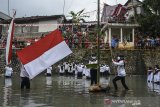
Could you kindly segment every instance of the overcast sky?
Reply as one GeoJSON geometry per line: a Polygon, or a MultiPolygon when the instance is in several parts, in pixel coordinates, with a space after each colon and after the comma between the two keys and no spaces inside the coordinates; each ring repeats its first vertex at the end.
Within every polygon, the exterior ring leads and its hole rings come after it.
{"type": "MultiPolygon", "coordinates": [[[[90,15],[92,16],[93,12],[90,11],[93,11],[97,9],[97,0],[5,0],[0,0],[0,11],[6,14],[8,14],[8,1],[9,1],[10,16],[11,15],[12,17],[12,11],[14,8],[17,12],[16,18],[17,17],[21,17],[36,16],[38,15],[39,16],[54,15],[58,15],[63,14],[63,10],[64,10],[64,14],[67,16],[70,11],[74,11],[75,12],[79,11],[83,9],[85,9],[85,13],[86,12],[91,12],[90,15]],[[64,6],[64,1],[65,1],[65,5],[64,6]]],[[[109,4],[110,5],[114,5],[118,3],[119,3],[123,4],[127,2],[127,0],[99,0],[101,1],[101,9],[103,5],[102,4],[105,3],[109,4]]]]}

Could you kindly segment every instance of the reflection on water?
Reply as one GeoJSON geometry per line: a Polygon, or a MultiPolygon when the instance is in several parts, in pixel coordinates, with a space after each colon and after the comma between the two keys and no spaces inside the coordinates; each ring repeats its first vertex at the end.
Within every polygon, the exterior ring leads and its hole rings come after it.
{"type": "Polygon", "coordinates": [[[12,79],[10,78],[5,78],[4,81],[5,79],[5,83],[3,89],[4,94],[3,99],[4,100],[3,105],[4,107],[8,105],[9,104],[11,100],[11,96],[12,92],[11,89],[12,83],[12,79]]]}
{"type": "Polygon", "coordinates": [[[10,78],[5,78],[5,87],[11,87],[12,85],[12,79],[10,78]]]}
{"type": "Polygon", "coordinates": [[[91,93],[87,90],[90,86],[90,80],[84,79],[86,78],[78,79],[77,78],[70,76],[59,76],[55,75],[51,77],[47,77],[43,75],[38,76],[32,80],[31,81],[31,89],[29,90],[20,90],[20,79],[19,75],[14,75],[13,78],[8,78],[6,79],[2,77],[0,77],[0,106],[7,107],[5,106],[26,107],[35,107],[39,106],[44,107],[44,106],[49,107],[131,107],[135,106],[150,107],[159,107],[160,89],[160,85],[158,85],[151,83],[146,83],[146,77],[144,76],[138,76],[126,77],[126,82],[129,87],[131,90],[127,91],[123,89],[123,87],[120,82],[117,82],[119,89],[119,91],[114,91],[113,87],[112,80],[115,76],[105,77],[101,77],[100,80],[100,84],[104,87],[110,85],[111,87],[110,91],[102,92],[91,93]]]}
{"type": "Polygon", "coordinates": [[[48,86],[52,86],[52,77],[46,77],[46,85],[48,86]]]}

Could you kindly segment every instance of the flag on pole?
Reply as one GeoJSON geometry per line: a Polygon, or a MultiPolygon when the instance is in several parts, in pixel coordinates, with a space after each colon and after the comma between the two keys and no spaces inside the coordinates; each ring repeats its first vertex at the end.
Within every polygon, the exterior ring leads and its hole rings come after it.
{"type": "Polygon", "coordinates": [[[31,45],[19,51],[17,51],[17,54],[20,60],[24,66],[26,70],[29,75],[29,78],[32,79],[47,68],[52,65],[59,61],[65,57],[72,53],[72,52],[64,40],[60,31],[58,29],[50,33],[43,38],[31,45]]]}
{"type": "Polygon", "coordinates": [[[13,15],[13,18],[11,22],[9,27],[7,39],[6,46],[6,65],[8,65],[10,63],[12,55],[12,43],[14,31],[14,21],[16,13],[16,10],[13,15]]]}

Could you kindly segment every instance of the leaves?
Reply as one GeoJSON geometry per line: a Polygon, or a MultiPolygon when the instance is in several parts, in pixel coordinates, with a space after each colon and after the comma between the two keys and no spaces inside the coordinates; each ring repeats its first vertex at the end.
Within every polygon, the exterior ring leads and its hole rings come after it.
{"type": "Polygon", "coordinates": [[[90,16],[83,15],[83,13],[85,9],[84,9],[80,10],[80,11],[76,13],[72,11],[69,12],[69,14],[70,14],[72,18],[72,22],[75,23],[79,23],[81,21],[85,22],[84,17],[88,17],[90,16]]]}
{"type": "Polygon", "coordinates": [[[143,6],[144,11],[144,15],[141,15],[137,16],[137,20],[141,26],[140,31],[144,33],[145,34],[152,36],[156,36],[160,34],[160,18],[159,14],[160,10],[160,0],[144,0],[143,3],[142,8],[143,6]]]}

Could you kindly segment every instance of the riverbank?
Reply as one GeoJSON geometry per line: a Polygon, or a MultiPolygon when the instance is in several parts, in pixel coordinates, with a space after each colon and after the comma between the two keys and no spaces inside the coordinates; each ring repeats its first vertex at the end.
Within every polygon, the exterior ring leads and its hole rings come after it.
{"type": "MultiPolygon", "coordinates": [[[[134,75],[146,75],[147,73],[147,68],[150,66],[155,67],[153,66],[157,64],[160,65],[160,50],[143,50],[139,49],[131,50],[115,49],[117,50],[112,50],[113,57],[115,57],[120,54],[122,54],[125,56],[126,66],[126,70],[127,74],[134,75]]],[[[71,61],[78,62],[82,62],[85,64],[87,64],[90,57],[92,53],[96,53],[97,51],[95,48],[94,50],[88,49],[72,49],[73,53],[69,56],[61,61],[68,61],[73,62],[71,61]]],[[[111,51],[108,49],[102,49],[104,50],[100,50],[100,63],[104,63],[110,66],[111,70],[112,75],[115,72],[113,72],[115,68],[112,66],[111,59],[111,51]]],[[[16,52],[17,49],[13,49],[12,66],[14,70],[15,71],[21,70],[19,68],[19,63],[17,59],[16,52]]],[[[2,73],[4,69],[5,61],[4,49],[0,49],[0,73],[2,73]]],[[[57,62],[54,66],[53,64],[53,68],[57,73],[57,64],[58,64],[57,62]]]]}

